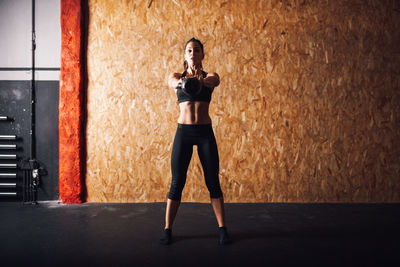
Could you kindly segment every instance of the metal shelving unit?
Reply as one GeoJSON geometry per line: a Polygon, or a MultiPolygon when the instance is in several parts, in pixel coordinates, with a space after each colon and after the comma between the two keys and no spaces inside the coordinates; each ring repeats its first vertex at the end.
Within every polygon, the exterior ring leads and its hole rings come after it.
{"type": "MultiPolygon", "coordinates": [[[[18,161],[16,150],[17,150],[17,146],[15,142],[17,139],[17,135],[4,135],[0,132],[0,140],[3,142],[0,145],[0,197],[16,198],[18,194],[17,185],[17,177],[18,161]]],[[[0,115],[0,124],[9,123],[13,120],[8,116],[0,115]]]]}

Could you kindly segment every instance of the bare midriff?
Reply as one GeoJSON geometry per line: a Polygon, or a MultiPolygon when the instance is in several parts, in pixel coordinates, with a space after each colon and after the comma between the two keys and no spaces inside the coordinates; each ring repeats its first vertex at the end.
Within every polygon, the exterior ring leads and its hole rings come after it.
{"type": "Polygon", "coordinates": [[[209,115],[209,103],[200,101],[187,101],[179,104],[180,110],[180,114],[178,119],[178,123],[181,124],[211,124],[211,119],[209,115]]]}

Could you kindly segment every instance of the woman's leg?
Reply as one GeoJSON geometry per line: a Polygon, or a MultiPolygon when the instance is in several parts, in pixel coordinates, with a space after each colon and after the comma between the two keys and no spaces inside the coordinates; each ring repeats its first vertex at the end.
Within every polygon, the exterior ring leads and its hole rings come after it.
{"type": "Polygon", "coordinates": [[[187,170],[190,162],[193,151],[193,146],[184,140],[183,133],[182,129],[178,129],[175,136],[171,157],[171,165],[172,179],[168,196],[166,211],[165,222],[165,228],[172,228],[173,223],[179,207],[183,188],[185,186],[187,170]]]}
{"type": "Polygon", "coordinates": [[[231,243],[232,241],[229,236],[225,225],[225,221],[224,202],[222,190],[221,191],[219,180],[219,159],[217,146],[216,142],[215,137],[211,128],[208,132],[208,134],[198,142],[198,149],[199,157],[201,161],[205,177],[206,184],[208,189],[210,193],[211,204],[213,208],[219,227],[219,243],[222,245],[226,245],[231,243]]]}
{"type": "Polygon", "coordinates": [[[219,197],[221,198],[211,198],[211,203],[216,217],[218,222],[219,228],[219,243],[222,245],[227,245],[233,242],[229,236],[225,223],[224,202],[223,197],[219,197]]]}
{"type": "Polygon", "coordinates": [[[219,227],[225,226],[225,220],[224,205],[223,194],[220,186],[219,179],[219,159],[217,146],[215,138],[211,128],[205,137],[200,140],[198,144],[198,152],[199,156],[203,169],[206,184],[210,194],[211,203],[218,223],[219,227]]]}
{"type": "Polygon", "coordinates": [[[219,197],[221,198],[211,198],[211,204],[213,208],[215,214],[219,227],[221,227],[225,226],[225,217],[224,206],[224,202],[223,197],[219,197]]]}
{"type": "Polygon", "coordinates": [[[180,203],[182,191],[184,187],[186,180],[186,175],[187,171],[191,158],[193,150],[193,146],[184,140],[183,130],[178,127],[175,137],[171,157],[171,165],[172,179],[168,196],[165,219],[165,226],[163,234],[159,242],[164,245],[169,245],[172,241],[172,226],[178,210],[180,203]]]}
{"type": "Polygon", "coordinates": [[[180,205],[180,201],[168,199],[167,202],[166,212],[165,219],[165,229],[171,229],[175,218],[179,207],[180,205]]]}

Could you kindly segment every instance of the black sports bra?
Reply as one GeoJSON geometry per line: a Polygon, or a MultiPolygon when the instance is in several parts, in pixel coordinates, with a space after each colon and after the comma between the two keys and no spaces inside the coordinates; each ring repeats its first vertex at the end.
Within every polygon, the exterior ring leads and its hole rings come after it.
{"type": "MultiPolygon", "coordinates": [[[[211,99],[212,92],[211,88],[204,86],[203,86],[201,90],[198,94],[194,96],[190,96],[190,95],[184,93],[181,88],[178,88],[176,92],[178,100],[179,104],[180,103],[188,101],[201,101],[205,102],[210,103],[211,99]]],[[[203,77],[204,79],[207,75],[207,73],[203,71],[202,72],[203,77]]],[[[185,77],[187,73],[187,71],[185,71],[182,73],[182,77],[185,77]]]]}

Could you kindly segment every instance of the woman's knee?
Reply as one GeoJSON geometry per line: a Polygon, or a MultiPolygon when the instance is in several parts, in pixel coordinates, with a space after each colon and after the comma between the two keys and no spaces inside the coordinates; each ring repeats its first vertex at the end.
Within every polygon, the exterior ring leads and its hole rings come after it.
{"type": "Polygon", "coordinates": [[[182,178],[177,177],[173,177],[171,184],[170,189],[168,196],[171,200],[175,200],[180,201],[181,199],[182,192],[185,185],[186,177],[180,177],[182,178]]]}
{"type": "Polygon", "coordinates": [[[179,201],[181,200],[182,192],[183,191],[178,188],[172,188],[172,186],[168,194],[168,198],[172,200],[179,201]]]}
{"type": "Polygon", "coordinates": [[[181,193],[177,193],[177,192],[170,191],[168,195],[168,199],[170,199],[176,201],[181,201],[181,197],[182,195],[181,193]]]}
{"type": "Polygon", "coordinates": [[[219,198],[223,196],[219,181],[218,176],[216,177],[206,177],[206,184],[210,194],[211,199],[212,198],[219,198]]]}
{"type": "Polygon", "coordinates": [[[221,189],[217,190],[211,192],[210,190],[210,198],[219,198],[223,197],[223,194],[221,189]]]}

